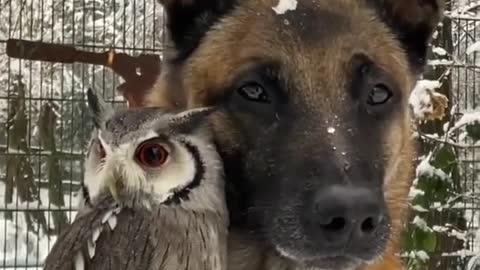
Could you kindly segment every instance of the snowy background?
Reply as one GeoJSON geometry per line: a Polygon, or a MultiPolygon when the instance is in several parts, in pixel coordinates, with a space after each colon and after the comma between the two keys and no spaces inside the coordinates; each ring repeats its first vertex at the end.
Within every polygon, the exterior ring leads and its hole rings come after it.
{"type": "Polygon", "coordinates": [[[98,66],[79,64],[53,64],[44,62],[20,60],[6,57],[6,42],[8,38],[15,38],[53,43],[73,45],[78,49],[97,52],[105,52],[111,49],[134,56],[144,53],[161,53],[163,19],[161,7],[154,0],[114,0],[110,1],[96,0],[0,0],[0,269],[34,269],[42,262],[53,243],[58,232],[75,216],[76,194],[83,167],[83,153],[91,128],[85,110],[85,90],[91,87],[103,92],[105,99],[121,105],[123,99],[115,93],[115,89],[122,81],[108,69],[98,66]]]}
{"type": "MultiPolygon", "coordinates": [[[[115,104],[122,104],[122,99],[114,93],[121,80],[106,68],[84,64],[56,64],[7,58],[5,45],[8,38],[14,38],[72,45],[81,50],[103,52],[113,49],[132,55],[143,53],[161,53],[163,22],[161,7],[153,0],[0,0],[0,269],[36,269],[42,262],[60,230],[74,218],[78,185],[82,175],[84,150],[91,128],[86,116],[85,91],[90,87],[103,91],[105,98],[115,104]]],[[[430,53],[429,64],[424,77],[415,88],[410,100],[415,118],[411,120],[418,126],[414,136],[421,142],[422,150],[417,161],[416,179],[411,191],[412,217],[408,225],[403,255],[409,269],[475,269],[480,251],[480,191],[480,142],[480,90],[480,27],[480,1],[466,0],[453,0],[450,4],[445,21],[439,25],[430,53]]],[[[278,6],[279,12],[295,6],[278,6]]]]}

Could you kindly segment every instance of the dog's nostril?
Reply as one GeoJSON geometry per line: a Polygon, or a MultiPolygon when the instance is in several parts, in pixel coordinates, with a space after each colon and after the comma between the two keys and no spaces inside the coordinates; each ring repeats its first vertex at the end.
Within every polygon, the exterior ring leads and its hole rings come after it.
{"type": "Polygon", "coordinates": [[[366,218],[361,224],[361,232],[366,233],[372,233],[375,229],[377,226],[375,219],[371,217],[366,218]]]}
{"type": "Polygon", "coordinates": [[[325,224],[322,225],[322,226],[326,231],[331,232],[338,232],[343,230],[346,226],[347,225],[346,222],[345,218],[341,217],[335,217],[331,219],[329,223],[325,224]]]}

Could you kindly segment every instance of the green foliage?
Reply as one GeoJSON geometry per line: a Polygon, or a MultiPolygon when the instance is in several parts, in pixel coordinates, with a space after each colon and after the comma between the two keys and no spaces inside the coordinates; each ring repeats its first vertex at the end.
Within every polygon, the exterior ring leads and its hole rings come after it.
{"type": "Polygon", "coordinates": [[[459,239],[450,233],[454,230],[457,231],[465,229],[466,221],[463,216],[463,210],[455,209],[450,207],[459,199],[458,194],[462,192],[459,186],[460,177],[457,151],[453,146],[439,142],[434,144],[430,145],[431,152],[420,163],[417,169],[417,178],[413,187],[416,191],[416,195],[411,202],[413,210],[413,221],[408,227],[404,240],[405,254],[408,255],[408,269],[415,270],[432,269],[430,262],[423,254],[433,254],[455,252],[464,248],[466,244],[463,240],[459,239]],[[456,229],[445,224],[456,224],[456,229]]]}

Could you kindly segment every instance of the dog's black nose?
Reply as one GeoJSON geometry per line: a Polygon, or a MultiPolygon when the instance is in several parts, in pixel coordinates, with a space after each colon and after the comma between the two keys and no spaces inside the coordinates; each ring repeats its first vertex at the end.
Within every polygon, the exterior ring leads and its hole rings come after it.
{"type": "Polygon", "coordinates": [[[347,245],[352,246],[360,246],[374,238],[384,215],[383,198],[375,192],[365,188],[358,188],[346,186],[333,186],[316,193],[314,203],[313,224],[318,233],[317,236],[328,246],[341,248],[347,245]]]}

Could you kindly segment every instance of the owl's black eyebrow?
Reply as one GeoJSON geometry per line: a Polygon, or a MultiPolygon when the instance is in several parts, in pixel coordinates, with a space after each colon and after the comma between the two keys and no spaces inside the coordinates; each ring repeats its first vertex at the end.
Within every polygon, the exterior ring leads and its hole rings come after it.
{"type": "Polygon", "coordinates": [[[200,185],[201,181],[205,176],[205,164],[200,154],[198,147],[192,144],[187,141],[181,140],[180,143],[192,154],[194,161],[195,170],[195,174],[191,182],[184,188],[180,190],[175,191],[173,195],[164,202],[165,205],[180,204],[182,200],[188,200],[189,198],[190,191],[194,189],[200,185]]]}

